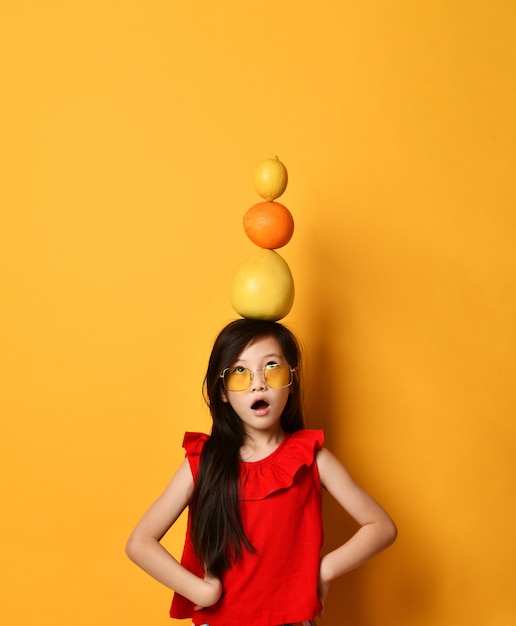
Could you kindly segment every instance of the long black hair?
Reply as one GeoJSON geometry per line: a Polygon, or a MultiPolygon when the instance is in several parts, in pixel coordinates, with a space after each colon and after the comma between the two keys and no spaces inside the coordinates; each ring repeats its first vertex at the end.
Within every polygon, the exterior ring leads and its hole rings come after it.
{"type": "Polygon", "coordinates": [[[241,555],[243,548],[252,552],[253,548],[244,531],[239,506],[239,452],[245,441],[245,430],[242,422],[229,403],[224,401],[224,391],[220,375],[223,369],[232,365],[246,347],[263,338],[272,337],[278,342],[289,365],[296,369],[292,388],[280,421],[283,432],[292,433],[304,428],[299,381],[300,347],[293,333],[280,323],[264,320],[238,319],[228,324],[220,333],[214,342],[204,382],[204,393],[213,421],[211,436],[205,444],[201,456],[199,473],[190,506],[191,524],[190,530],[193,547],[201,563],[212,573],[219,576],[241,555]]]}

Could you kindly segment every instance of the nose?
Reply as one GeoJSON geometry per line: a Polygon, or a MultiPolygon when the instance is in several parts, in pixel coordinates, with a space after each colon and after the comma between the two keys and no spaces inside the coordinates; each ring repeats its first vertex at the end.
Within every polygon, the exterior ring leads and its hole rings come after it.
{"type": "Polygon", "coordinates": [[[266,389],[266,384],[264,370],[256,370],[252,372],[251,389],[253,391],[266,389]]]}

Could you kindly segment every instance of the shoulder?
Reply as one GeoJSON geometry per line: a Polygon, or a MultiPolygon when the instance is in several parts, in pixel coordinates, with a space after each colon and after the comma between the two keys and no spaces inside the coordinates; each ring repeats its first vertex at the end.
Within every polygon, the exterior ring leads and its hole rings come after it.
{"type": "Polygon", "coordinates": [[[316,460],[321,482],[327,489],[331,490],[331,485],[337,482],[352,484],[353,480],[344,466],[339,459],[326,448],[322,447],[317,453],[316,460]]]}
{"type": "Polygon", "coordinates": [[[184,494],[190,496],[193,489],[194,483],[188,460],[185,458],[179,466],[166,489],[170,491],[176,491],[184,494]]]}
{"type": "Polygon", "coordinates": [[[351,506],[356,506],[361,503],[364,507],[381,508],[374,500],[356,481],[340,460],[331,452],[327,448],[323,447],[316,455],[316,461],[321,483],[323,487],[335,497],[341,504],[345,501],[351,506]]]}
{"type": "Polygon", "coordinates": [[[319,452],[323,449],[324,439],[324,432],[320,430],[303,429],[289,434],[284,438],[283,445],[280,444],[282,462],[290,458],[293,468],[299,469],[302,465],[312,466],[319,452]]]}
{"type": "Polygon", "coordinates": [[[184,448],[188,456],[196,456],[200,455],[205,444],[209,439],[209,435],[203,433],[195,432],[186,432],[184,436],[182,447],[184,448]]]}
{"type": "Polygon", "coordinates": [[[185,449],[186,463],[189,466],[191,474],[195,481],[196,481],[199,474],[199,470],[201,461],[201,454],[206,443],[210,438],[209,436],[203,433],[191,432],[186,432],[183,441],[183,448],[185,449]]]}
{"type": "Polygon", "coordinates": [[[324,430],[302,429],[288,435],[288,441],[292,446],[292,443],[311,447],[316,450],[320,450],[324,443],[324,430]]]}

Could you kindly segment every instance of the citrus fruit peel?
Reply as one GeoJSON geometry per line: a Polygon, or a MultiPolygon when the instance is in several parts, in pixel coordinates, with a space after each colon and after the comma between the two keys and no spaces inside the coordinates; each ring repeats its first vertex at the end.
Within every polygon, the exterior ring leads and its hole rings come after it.
{"type": "Polygon", "coordinates": [[[284,192],[288,183],[288,173],[285,166],[276,155],[272,155],[265,159],[255,168],[253,180],[255,189],[258,194],[267,201],[271,201],[281,196],[284,192]]]}
{"type": "Polygon", "coordinates": [[[253,205],[245,214],[243,220],[244,229],[250,240],[261,248],[270,249],[276,249],[284,246],[291,240],[294,230],[294,221],[291,213],[284,205],[278,202],[270,201],[265,201],[253,205]]]}

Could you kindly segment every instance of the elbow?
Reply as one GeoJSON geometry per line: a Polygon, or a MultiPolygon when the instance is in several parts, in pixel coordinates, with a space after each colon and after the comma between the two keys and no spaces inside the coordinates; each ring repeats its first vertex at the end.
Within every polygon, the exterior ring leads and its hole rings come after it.
{"type": "Polygon", "coordinates": [[[132,533],[128,539],[125,548],[125,552],[128,558],[142,568],[142,565],[149,560],[149,555],[151,555],[159,541],[141,530],[138,526],[132,533]]]}
{"type": "Polygon", "coordinates": [[[138,561],[138,555],[140,551],[140,543],[133,532],[127,541],[125,548],[125,554],[131,561],[136,562],[138,561]]]}
{"type": "Polygon", "coordinates": [[[392,545],[396,540],[398,535],[398,531],[397,527],[390,517],[389,520],[385,527],[384,534],[385,532],[385,547],[392,545]]]}

